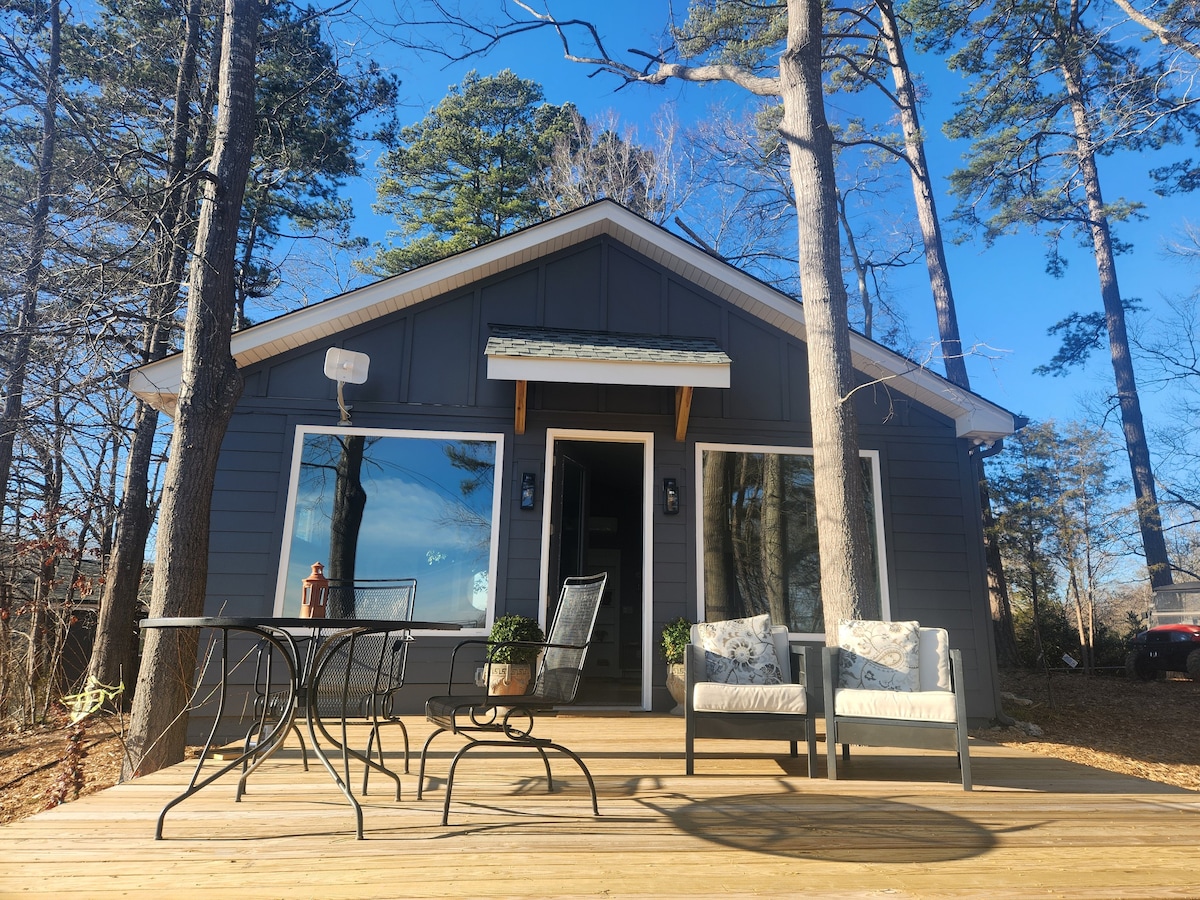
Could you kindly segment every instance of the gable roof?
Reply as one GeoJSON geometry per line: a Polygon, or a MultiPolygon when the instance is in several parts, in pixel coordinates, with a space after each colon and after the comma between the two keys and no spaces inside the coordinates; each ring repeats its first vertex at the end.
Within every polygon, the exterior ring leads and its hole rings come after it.
{"type": "MultiPolygon", "coordinates": [[[[804,341],[806,332],[802,304],[610,200],[602,200],[464,252],[354,290],[232,334],[230,351],[240,369],[371,321],[605,234],[678,275],[767,323],[804,341]]],[[[987,445],[1016,431],[1015,415],[858,333],[851,332],[852,367],[870,379],[880,381],[955,421],[957,436],[987,445]]],[[[182,375],[182,354],[177,354],[131,371],[129,389],[155,407],[173,415],[182,375]]]]}

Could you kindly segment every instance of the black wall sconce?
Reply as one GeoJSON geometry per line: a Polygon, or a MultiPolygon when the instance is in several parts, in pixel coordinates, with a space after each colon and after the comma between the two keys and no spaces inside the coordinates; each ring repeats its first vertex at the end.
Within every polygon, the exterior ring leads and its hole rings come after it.
{"type": "Polygon", "coordinates": [[[679,510],[679,492],[676,478],[663,478],[663,510],[664,514],[671,515],[678,514],[679,510]]]}
{"type": "Polygon", "coordinates": [[[531,472],[527,472],[522,474],[521,486],[520,508],[524,510],[533,510],[535,502],[535,474],[531,472]]]}

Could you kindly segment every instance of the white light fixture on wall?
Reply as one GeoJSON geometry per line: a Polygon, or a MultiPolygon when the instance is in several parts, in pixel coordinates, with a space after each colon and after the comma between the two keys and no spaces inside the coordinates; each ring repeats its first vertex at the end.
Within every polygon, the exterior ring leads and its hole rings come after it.
{"type": "Polygon", "coordinates": [[[337,383],[337,400],[341,416],[339,425],[350,425],[350,408],[344,402],[343,388],[345,383],[362,384],[367,380],[370,359],[367,354],[331,347],[327,351],[324,364],[324,375],[337,383]]]}

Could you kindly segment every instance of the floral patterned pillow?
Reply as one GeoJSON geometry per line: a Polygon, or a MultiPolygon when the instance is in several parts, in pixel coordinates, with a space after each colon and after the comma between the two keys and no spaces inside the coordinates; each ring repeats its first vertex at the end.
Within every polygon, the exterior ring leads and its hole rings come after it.
{"type": "Polygon", "coordinates": [[[703,623],[696,625],[700,644],[705,651],[707,680],[724,683],[765,685],[782,683],[782,673],[771,635],[770,617],[764,614],[755,617],[703,623]]]}
{"type": "Polygon", "coordinates": [[[859,688],[911,692],[919,690],[919,622],[896,622],[843,620],[839,625],[840,668],[839,685],[843,688],[859,688]]]}

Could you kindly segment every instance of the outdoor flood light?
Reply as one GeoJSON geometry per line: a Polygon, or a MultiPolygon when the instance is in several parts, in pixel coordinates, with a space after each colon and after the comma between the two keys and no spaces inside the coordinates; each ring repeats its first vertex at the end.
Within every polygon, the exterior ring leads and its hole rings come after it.
{"type": "Polygon", "coordinates": [[[679,494],[676,478],[663,478],[663,508],[664,514],[673,515],[679,513],[679,494]]]}
{"type": "Polygon", "coordinates": [[[350,351],[331,346],[327,351],[324,363],[324,375],[337,383],[337,400],[341,416],[339,424],[350,424],[350,407],[345,405],[343,390],[345,383],[362,384],[367,380],[370,359],[366,353],[350,351]]]}

